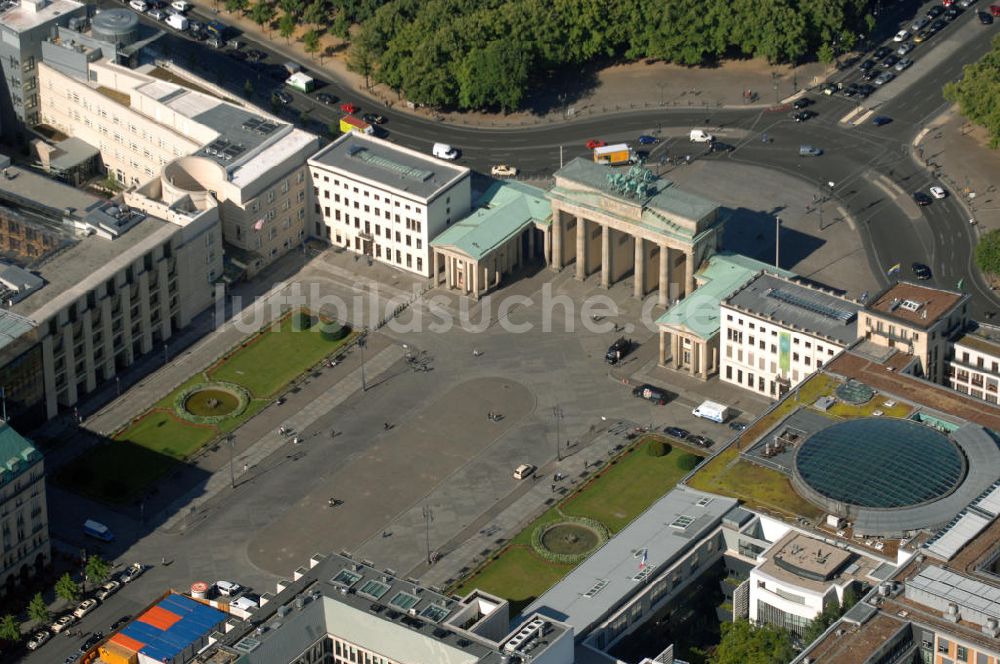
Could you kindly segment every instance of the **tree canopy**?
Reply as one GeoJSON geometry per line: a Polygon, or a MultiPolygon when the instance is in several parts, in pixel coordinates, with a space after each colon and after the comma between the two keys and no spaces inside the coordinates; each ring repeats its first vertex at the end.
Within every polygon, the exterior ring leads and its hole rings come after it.
{"type": "Polygon", "coordinates": [[[720,643],[709,660],[711,664],[786,664],[792,660],[795,655],[790,636],[787,631],[767,626],[755,627],[746,620],[721,625],[722,635],[720,643]]]}
{"type": "Polygon", "coordinates": [[[979,241],[975,248],[975,260],[978,267],[984,272],[996,276],[1000,276],[1000,230],[993,230],[983,235],[979,241]]]}
{"type": "Polygon", "coordinates": [[[986,128],[990,136],[990,146],[994,148],[1000,147],[1000,34],[992,40],[992,48],[979,62],[967,65],[963,69],[963,75],[960,80],[946,84],[944,88],[944,97],[950,101],[958,103],[961,113],[971,121],[986,128]]]}
{"type": "MultiPolygon", "coordinates": [[[[361,29],[351,46],[366,52],[358,61],[373,70],[375,80],[405,95],[411,101],[436,106],[451,106],[463,109],[513,109],[522,104],[529,89],[548,73],[559,69],[568,70],[597,60],[653,58],[688,65],[708,64],[729,55],[762,57],[773,63],[797,62],[811,53],[829,60],[851,47],[866,18],[867,0],[674,0],[666,4],[658,0],[396,0],[343,3],[336,16],[360,21],[361,29]]],[[[323,6],[331,0],[313,0],[313,5],[323,6]]]]}

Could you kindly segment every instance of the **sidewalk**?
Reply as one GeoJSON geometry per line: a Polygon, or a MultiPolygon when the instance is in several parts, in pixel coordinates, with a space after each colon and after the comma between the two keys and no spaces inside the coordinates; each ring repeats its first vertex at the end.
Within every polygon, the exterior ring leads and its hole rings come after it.
{"type": "MultiPolygon", "coordinates": [[[[215,9],[215,4],[197,1],[196,6],[202,15],[217,18],[237,28],[251,39],[267,43],[268,47],[287,58],[310,63],[310,69],[353,95],[348,101],[358,101],[429,120],[476,128],[517,128],[568,122],[577,118],[653,109],[747,107],[744,91],[751,90],[756,96],[751,106],[765,107],[776,104],[802,90],[820,85],[836,68],[819,63],[810,63],[797,67],[770,65],[762,60],[731,60],[710,68],[687,67],[665,63],[641,61],[616,65],[593,72],[594,87],[580,91],[577,81],[582,77],[565,78],[565,90],[546,89],[534,90],[527,103],[534,109],[506,114],[474,112],[443,112],[437,109],[413,108],[385,86],[375,85],[366,91],[363,77],[347,69],[347,50],[342,41],[329,35],[322,36],[319,59],[306,53],[302,43],[294,39],[289,43],[272,31],[266,32],[246,16],[215,9]]],[[[296,38],[306,31],[301,25],[296,38]]]]}

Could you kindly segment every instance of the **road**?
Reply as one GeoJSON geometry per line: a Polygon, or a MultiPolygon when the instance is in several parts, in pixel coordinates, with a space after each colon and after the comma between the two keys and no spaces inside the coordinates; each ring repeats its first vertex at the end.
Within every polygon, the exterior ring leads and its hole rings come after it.
{"type": "MultiPolygon", "coordinates": [[[[668,153],[676,157],[726,159],[778,169],[809,181],[853,217],[864,239],[872,270],[888,283],[887,269],[899,263],[902,277],[912,277],[910,266],[917,262],[930,265],[937,285],[954,289],[960,282],[973,297],[973,314],[980,318],[1000,307],[971,260],[976,230],[968,223],[969,215],[956,196],[917,210],[910,196],[938,182],[913,153],[913,139],[947,104],[940,93],[943,84],[958,77],[964,64],[978,60],[987,50],[995,29],[980,25],[971,9],[908,55],[916,64],[863,103],[895,121],[883,127],[847,125],[837,121],[857,106],[858,100],[812,94],[819,117],[798,125],[784,109],[777,113],[759,108],[648,110],[577,119],[521,128],[484,128],[446,124],[381,107],[326,80],[310,95],[292,91],[293,102],[272,109],[281,116],[323,134],[340,117],[338,103],[351,102],[385,116],[388,139],[427,153],[435,141],[446,141],[462,150],[459,163],[484,172],[494,163],[512,163],[528,177],[546,178],[563,163],[575,157],[587,157],[586,140],[596,137],[609,142],[633,141],[639,133],[650,133],[664,139],[652,157],[668,153]],[[710,127],[721,139],[736,145],[735,152],[722,155],[697,154],[702,147],[684,141],[690,127],[710,127]],[[797,148],[802,142],[821,146],[826,154],[816,159],[800,159],[797,148]],[[335,96],[337,104],[326,106],[314,98],[320,92],[335,96]],[[764,145],[758,139],[764,131],[773,141],[764,145]]],[[[268,54],[261,63],[251,64],[177,34],[161,25],[170,34],[160,42],[163,54],[244,98],[249,81],[254,102],[269,108],[272,90],[280,88],[289,58],[279,42],[255,42],[242,35],[238,38],[245,46],[268,54]]],[[[854,68],[837,77],[846,83],[859,78],[854,68]]],[[[913,13],[899,24],[907,28],[913,13]]],[[[783,202],[775,201],[778,212],[783,202]]]]}

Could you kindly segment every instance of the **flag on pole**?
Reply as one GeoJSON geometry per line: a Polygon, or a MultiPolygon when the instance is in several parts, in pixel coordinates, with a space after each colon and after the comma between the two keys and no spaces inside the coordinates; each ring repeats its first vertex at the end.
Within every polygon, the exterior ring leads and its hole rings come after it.
{"type": "Polygon", "coordinates": [[[261,231],[263,228],[265,223],[265,219],[261,218],[254,224],[253,229],[256,231],[261,231]]]}
{"type": "Polygon", "coordinates": [[[964,278],[963,278],[959,280],[957,284],[957,289],[961,291],[964,287],[964,278]]]}
{"type": "Polygon", "coordinates": [[[900,273],[901,269],[901,265],[899,262],[888,269],[887,273],[888,276],[892,276],[900,273]]]}
{"type": "Polygon", "coordinates": [[[642,556],[640,560],[639,566],[639,570],[644,571],[647,565],[648,555],[648,550],[643,548],[642,556]]]}

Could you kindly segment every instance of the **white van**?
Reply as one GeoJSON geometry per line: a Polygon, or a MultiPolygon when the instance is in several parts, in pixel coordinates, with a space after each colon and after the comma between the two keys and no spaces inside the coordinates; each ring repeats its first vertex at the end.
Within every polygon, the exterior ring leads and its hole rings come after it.
{"type": "Polygon", "coordinates": [[[178,31],[184,31],[188,29],[189,25],[189,20],[184,16],[180,14],[171,14],[165,20],[166,24],[178,31]]]}
{"type": "Polygon", "coordinates": [[[448,144],[440,143],[436,143],[433,145],[432,152],[433,156],[450,161],[458,158],[458,151],[448,144]]]}
{"type": "Polygon", "coordinates": [[[143,13],[147,11],[148,7],[144,0],[130,0],[129,5],[132,9],[138,12],[143,13]]]}
{"type": "Polygon", "coordinates": [[[522,464],[517,467],[513,473],[513,478],[517,480],[522,480],[532,475],[537,468],[531,464],[522,464]]]}
{"type": "Polygon", "coordinates": [[[216,589],[220,595],[229,597],[237,595],[244,589],[237,583],[224,580],[220,580],[215,583],[216,589]]]}
{"type": "Polygon", "coordinates": [[[724,423],[729,413],[728,407],[722,404],[710,401],[705,401],[692,411],[692,414],[698,417],[714,421],[718,423],[724,423]]]}
{"type": "Polygon", "coordinates": [[[714,136],[702,129],[694,129],[690,131],[690,141],[697,143],[705,143],[714,141],[714,136]]]}
{"type": "Polygon", "coordinates": [[[191,3],[184,0],[175,0],[169,5],[175,10],[183,14],[190,10],[192,6],[191,3]]]}

